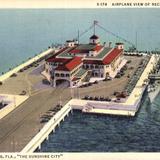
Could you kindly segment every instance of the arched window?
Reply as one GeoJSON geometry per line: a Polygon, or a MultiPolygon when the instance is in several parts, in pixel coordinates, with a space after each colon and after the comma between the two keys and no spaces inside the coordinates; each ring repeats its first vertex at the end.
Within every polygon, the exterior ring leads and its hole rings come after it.
{"type": "Polygon", "coordinates": [[[59,77],[59,73],[56,73],[55,76],[58,77],[59,77]]]}
{"type": "Polygon", "coordinates": [[[61,73],[61,77],[64,77],[64,75],[65,74],[61,73]]]}
{"type": "Polygon", "coordinates": [[[95,68],[98,68],[98,65],[95,65],[95,68]]]}

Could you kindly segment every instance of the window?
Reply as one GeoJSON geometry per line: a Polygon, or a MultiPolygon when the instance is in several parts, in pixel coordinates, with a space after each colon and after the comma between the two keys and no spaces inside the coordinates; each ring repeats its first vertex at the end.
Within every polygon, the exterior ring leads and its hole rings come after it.
{"type": "Polygon", "coordinates": [[[95,68],[98,68],[98,65],[95,65],[95,68]]]}
{"type": "Polygon", "coordinates": [[[64,77],[64,75],[65,74],[61,73],[61,77],[64,77]]]}
{"type": "Polygon", "coordinates": [[[59,77],[59,73],[56,73],[55,76],[59,77]]]}

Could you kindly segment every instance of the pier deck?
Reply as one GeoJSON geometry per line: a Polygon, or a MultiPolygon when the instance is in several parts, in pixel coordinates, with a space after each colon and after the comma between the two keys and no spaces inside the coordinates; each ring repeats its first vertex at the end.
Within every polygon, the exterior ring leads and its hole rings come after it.
{"type": "Polygon", "coordinates": [[[128,72],[132,76],[138,65],[143,58],[143,57],[129,57],[127,58],[132,60],[128,67],[133,66],[135,67],[131,70],[128,69],[123,77],[115,79],[112,81],[102,81],[97,84],[88,87],[82,88],[78,88],[78,93],[76,87],[75,89],[65,88],[58,88],[56,89],[51,87],[43,88],[35,88],[36,84],[41,82],[45,78],[41,75],[34,75],[32,71],[36,68],[32,67],[28,69],[21,73],[18,73],[17,77],[12,77],[7,79],[1,87],[0,85],[0,93],[7,94],[19,94],[22,90],[26,90],[28,95],[30,92],[30,97],[26,101],[13,111],[7,115],[7,116],[0,120],[0,130],[1,128],[0,137],[0,152],[10,152],[21,151],[26,145],[39,131],[43,126],[40,122],[40,116],[42,115],[50,109],[54,107],[61,100],[63,104],[67,103],[70,99],[72,95],[73,98],[81,98],[86,95],[97,96],[112,96],[114,91],[119,91],[123,90],[126,85],[129,79],[127,78],[128,72]]]}

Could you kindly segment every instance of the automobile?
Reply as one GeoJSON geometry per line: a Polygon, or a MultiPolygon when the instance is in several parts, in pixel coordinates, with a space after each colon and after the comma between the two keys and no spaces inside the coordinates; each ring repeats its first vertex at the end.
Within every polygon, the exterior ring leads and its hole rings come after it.
{"type": "Polygon", "coordinates": [[[40,65],[38,63],[33,66],[36,67],[40,65]]]}
{"type": "Polygon", "coordinates": [[[26,91],[24,90],[19,94],[22,95],[26,95],[26,91]]]}
{"type": "Polygon", "coordinates": [[[121,71],[120,74],[121,76],[125,75],[125,73],[121,71]]]}
{"type": "Polygon", "coordinates": [[[131,60],[128,60],[127,62],[128,64],[131,63],[131,60]]]}
{"type": "Polygon", "coordinates": [[[88,83],[88,86],[91,86],[92,84],[93,83],[88,83]]]}
{"type": "Polygon", "coordinates": [[[94,99],[94,100],[98,101],[99,99],[99,98],[95,96],[94,99]]]}
{"type": "Polygon", "coordinates": [[[40,117],[42,119],[48,119],[49,117],[49,115],[45,114],[40,117]]]}
{"type": "Polygon", "coordinates": [[[21,69],[20,68],[19,72],[23,72],[25,70],[21,69]]]}
{"type": "Polygon", "coordinates": [[[125,72],[127,70],[128,66],[126,65],[122,68],[125,72]]]}
{"type": "Polygon", "coordinates": [[[98,81],[97,80],[92,83],[94,84],[98,84],[98,81]]]}
{"type": "Polygon", "coordinates": [[[89,84],[84,84],[83,87],[87,87],[88,85],[89,84]]]}
{"type": "Polygon", "coordinates": [[[120,92],[116,91],[112,94],[115,96],[118,94],[120,94],[120,92]]]}
{"type": "Polygon", "coordinates": [[[112,100],[108,97],[103,100],[107,101],[111,101],[112,100]]]}
{"type": "Polygon", "coordinates": [[[100,101],[104,101],[104,97],[100,97],[100,99],[99,97],[100,101]]]}
{"type": "Polygon", "coordinates": [[[89,96],[87,95],[82,99],[88,100],[89,98],[89,96]]]}
{"type": "Polygon", "coordinates": [[[17,75],[18,74],[14,73],[9,77],[16,77],[17,75]]]}
{"type": "Polygon", "coordinates": [[[121,78],[121,76],[122,75],[118,74],[114,77],[117,78],[121,78]]]}
{"type": "Polygon", "coordinates": [[[94,98],[90,96],[88,99],[90,100],[94,100],[94,98]]]}
{"type": "Polygon", "coordinates": [[[107,80],[112,80],[112,78],[110,77],[106,77],[107,80]]]}
{"type": "Polygon", "coordinates": [[[32,64],[31,62],[30,67],[33,67],[33,63],[32,64]]]}
{"type": "Polygon", "coordinates": [[[40,123],[45,123],[49,121],[49,119],[48,118],[44,118],[40,120],[40,123]]]}
{"type": "Polygon", "coordinates": [[[133,70],[135,68],[132,66],[128,68],[131,70],[133,70]]]}

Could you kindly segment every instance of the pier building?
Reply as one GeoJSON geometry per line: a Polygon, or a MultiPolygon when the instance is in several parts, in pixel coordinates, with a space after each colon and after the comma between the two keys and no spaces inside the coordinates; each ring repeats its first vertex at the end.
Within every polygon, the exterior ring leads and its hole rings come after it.
{"type": "Polygon", "coordinates": [[[103,45],[100,43],[100,39],[97,35],[93,34],[89,39],[89,43],[85,44],[79,44],[78,41],[74,40],[67,40],[65,44],[65,46],[52,56],[50,58],[46,59],[45,68],[45,74],[44,74],[51,83],[52,87],[56,87],[59,85],[64,85],[68,87],[74,87],[81,86],[83,83],[90,82],[90,79],[94,77],[94,79],[101,80],[107,78],[114,78],[118,72],[125,63],[126,61],[123,56],[124,44],[122,43],[116,43],[114,47],[111,46],[111,42],[109,42],[108,46],[105,42],[103,45]]]}

